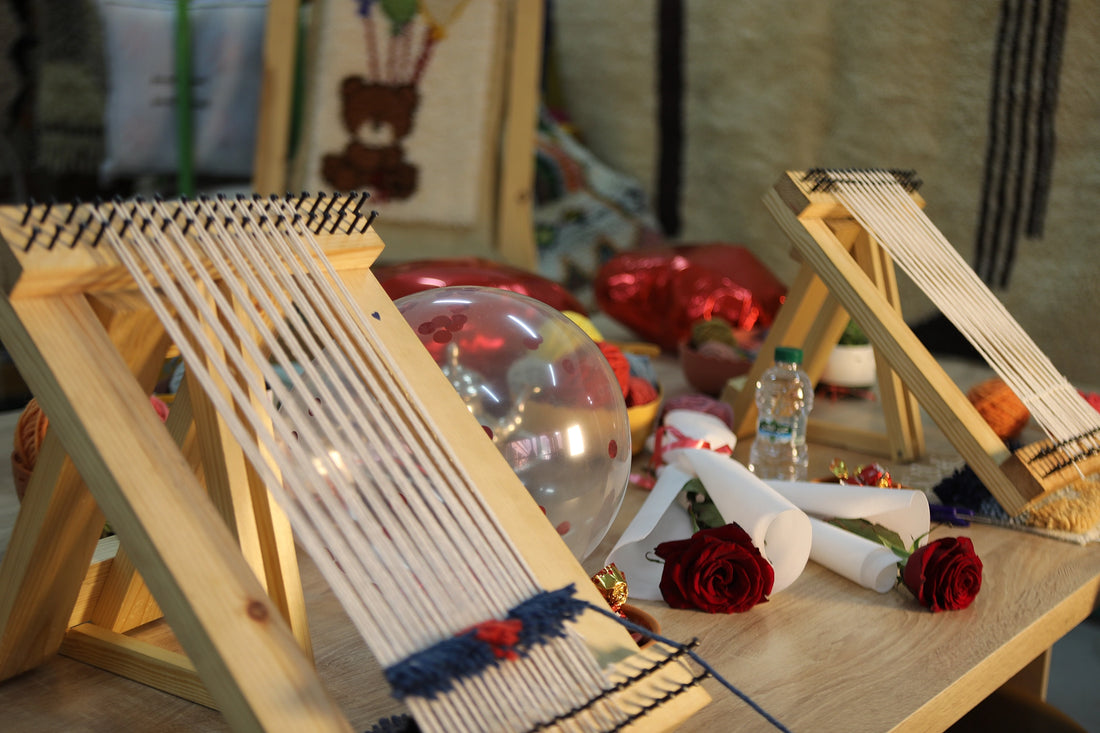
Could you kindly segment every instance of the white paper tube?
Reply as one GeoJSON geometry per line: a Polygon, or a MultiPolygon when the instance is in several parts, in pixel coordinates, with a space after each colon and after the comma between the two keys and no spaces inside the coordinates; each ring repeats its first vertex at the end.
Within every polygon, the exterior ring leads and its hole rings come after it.
{"type": "Polygon", "coordinates": [[[810,557],[813,561],[862,586],[884,594],[894,587],[898,574],[898,556],[884,546],[816,518],[809,518],[812,526],[813,545],[810,557]]]}
{"type": "Polygon", "coordinates": [[[907,547],[918,539],[926,536],[930,528],[930,511],[927,497],[923,492],[909,489],[889,489],[861,485],[769,480],[768,485],[810,515],[825,519],[842,518],[861,518],[881,525],[898,533],[907,547]]]}
{"type": "Polygon", "coordinates": [[[686,539],[692,536],[692,523],[686,511],[674,501],[684,485],[693,476],[669,465],[659,476],[654,487],[637,513],[606,559],[605,564],[615,563],[626,579],[628,585],[630,597],[645,600],[662,600],[659,584],[663,570],[663,563],[652,561],[647,557],[661,542],[686,539]]]}

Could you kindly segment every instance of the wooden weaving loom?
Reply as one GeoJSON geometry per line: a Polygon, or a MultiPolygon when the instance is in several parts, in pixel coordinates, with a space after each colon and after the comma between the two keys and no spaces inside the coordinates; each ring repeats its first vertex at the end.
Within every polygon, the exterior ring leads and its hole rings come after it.
{"type": "MultiPolygon", "coordinates": [[[[923,407],[1007,513],[1013,516],[1050,514],[1036,510],[1056,498],[1069,513],[1086,510],[1079,496],[1096,494],[1100,483],[1086,478],[1100,471],[1100,415],[1052,365],[924,214],[913,173],[881,170],[817,170],[786,173],[764,199],[768,209],[793,244],[804,265],[745,383],[752,384],[769,365],[775,345],[806,346],[806,369],[815,382],[849,315],[869,334],[879,365],[879,385],[887,423],[888,442],[869,445],[897,460],[914,460],[924,451],[918,407],[923,407]],[[904,322],[900,313],[894,269],[895,261],[955,325],[1027,407],[1048,438],[1012,451],[1004,444],[904,322]]],[[[755,413],[750,389],[732,397],[739,435],[750,432],[755,413]]],[[[1049,529],[1075,529],[1053,517],[1042,517],[1049,529]]],[[[1083,520],[1088,529],[1100,520],[1091,509],[1083,520]]]]}
{"type": "Polygon", "coordinates": [[[0,337],[51,422],[0,570],[0,680],[33,668],[65,646],[95,663],[219,708],[235,730],[352,730],[313,669],[293,540],[309,552],[396,689],[422,730],[662,730],[674,727],[710,699],[680,651],[657,644],[642,652],[619,623],[590,609],[606,603],[368,270],[382,247],[355,195],[279,197],[0,207],[0,337]],[[409,664],[495,619],[530,619],[572,586],[577,595],[518,659],[473,670],[468,677],[432,683],[433,666],[409,664]],[[108,593],[112,610],[71,618],[105,516],[160,609],[124,620],[137,577],[131,572],[108,593]],[[164,425],[148,404],[148,395],[172,343],[187,362],[186,378],[164,425]],[[187,656],[181,660],[131,643],[121,631],[162,611],[187,656]]]}

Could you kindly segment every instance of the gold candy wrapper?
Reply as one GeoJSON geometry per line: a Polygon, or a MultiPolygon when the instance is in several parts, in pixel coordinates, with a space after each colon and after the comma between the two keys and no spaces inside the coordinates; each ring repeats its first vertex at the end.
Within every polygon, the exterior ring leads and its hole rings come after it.
{"type": "Polygon", "coordinates": [[[833,475],[840,483],[887,488],[901,488],[886,469],[877,463],[857,466],[851,473],[842,459],[836,458],[830,463],[830,468],[833,475]]]}
{"type": "Polygon", "coordinates": [[[614,612],[621,613],[622,606],[626,603],[628,596],[628,587],[623,573],[613,563],[606,566],[592,576],[592,580],[614,612]]]}

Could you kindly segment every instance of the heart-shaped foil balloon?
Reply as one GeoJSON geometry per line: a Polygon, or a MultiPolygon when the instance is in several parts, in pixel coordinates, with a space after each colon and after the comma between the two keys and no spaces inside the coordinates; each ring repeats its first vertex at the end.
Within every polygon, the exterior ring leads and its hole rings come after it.
{"type": "Polygon", "coordinates": [[[749,331],[769,328],[786,294],[786,287],[745,247],[726,244],[696,244],[641,249],[622,253],[609,260],[597,273],[594,285],[596,299],[601,310],[647,340],[670,351],[689,338],[693,323],[721,317],[738,330],[749,331]]]}

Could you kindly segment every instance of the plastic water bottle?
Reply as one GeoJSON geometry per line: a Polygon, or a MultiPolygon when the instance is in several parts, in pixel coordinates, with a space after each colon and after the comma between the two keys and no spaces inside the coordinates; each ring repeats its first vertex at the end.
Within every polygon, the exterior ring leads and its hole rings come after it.
{"type": "Polygon", "coordinates": [[[813,404],[813,391],[809,376],[801,369],[802,349],[780,346],[775,349],[775,364],[764,372],[757,384],[755,400],[758,411],[756,436],[750,450],[749,469],[761,479],[802,480],[806,478],[808,459],[806,440],[807,421],[813,404]]]}

